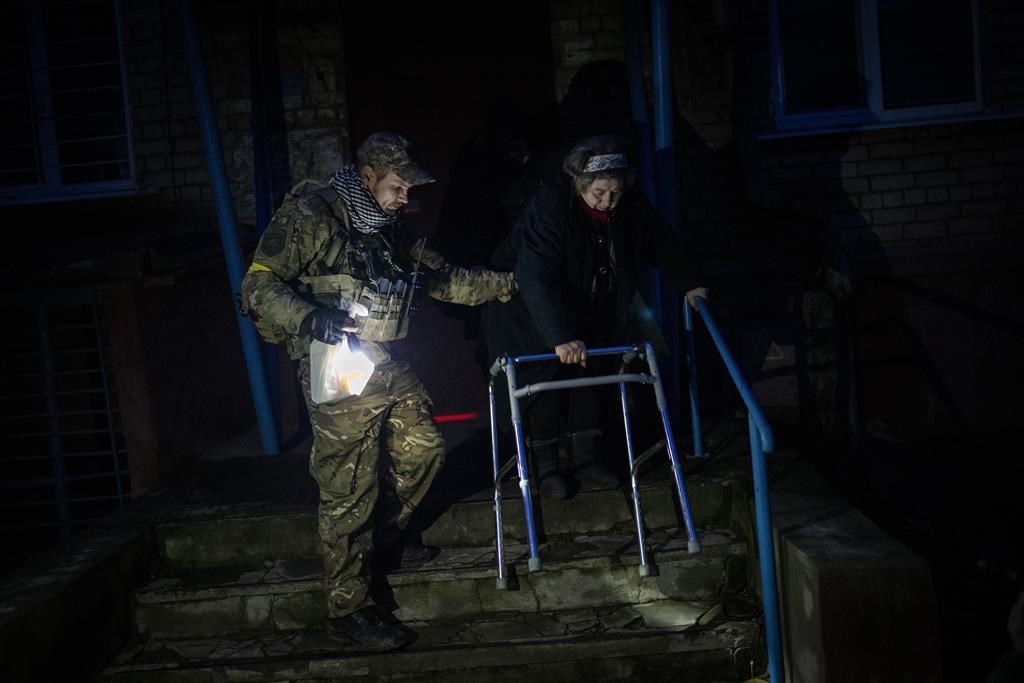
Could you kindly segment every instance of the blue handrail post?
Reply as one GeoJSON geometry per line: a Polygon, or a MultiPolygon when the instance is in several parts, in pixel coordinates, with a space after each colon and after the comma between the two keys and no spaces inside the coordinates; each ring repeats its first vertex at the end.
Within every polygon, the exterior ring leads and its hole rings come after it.
{"type": "Polygon", "coordinates": [[[643,61],[640,37],[640,3],[636,0],[624,0],[624,25],[626,36],[626,51],[632,120],[637,152],[639,182],[644,194],[652,204],[656,204],[657,196],[654,183],[653,142],[651,125],[648,113],[648,101],[643,70],[643,61]]]}
{"type": "MultiPolygon", "coordinates": [[[[638,172],[640,187],[652,206],[657,206],[658,199],[654,182],[653,139],[648,109],[648,101],[643,70],[643,58],[640,36],[640,12],[641,4],[639,0],[623,0],[624,25],[626,40],[626,55],[634,142],[637,152],[638,172]]],[[[657,269],[646,267],[643,281],[643,294],[658,326],[662,325],[661,279],[657,269]]]]}
{"type": "Polygon", "coordinates": [[[685,300],[683,304],[684,322],[684,331],[686,347],[686,363],[688,379],[691,421],[693,440],[693,453],[689,458],[694,459],[705,459],[710,457],[703,449],[699,402],[695,340],[692,311],[690,305],[685,300]]]}
{"type": "MultiPolygon", "coordinates": [[[[208,167],[222,245],[233,299],[240,290],[244,267],[230,196],[222,149],[216,124],[198,31],[189,0],[181,0],[180,9],[182,17],[186,59],[204,151],[208,167]]],[[[264,452],[269,455],[279,454],[280,446],[272,408],[270,404],[259,339],[252,323],[236,310],[236,320],[238,324],[249,377],[250,388],[264,452]]]]}
{"type": "Polygon", "coordinates": [[[784,671],[775,561],[775,549],[773,540],[769,486],[765,454],[774,451],[774,437],[767,420],[715,321],[706,300],[696,299],[697,309],[743,401],[748,413],[748,432],[750,441],[755,501],[756,538],[764,606],[764,617],[768,654],[769,673],[771,681],[784,681],[784,671]]]}
{"type": "Polygon", "coordinates": [[[748,410],[758,427],[761,448],[766,454],[774,451],[774,440],[772,431],[752,391],[742,374],[739,365],[730,351],[726,342],[713,317],[705,300],[698,298],[697,305],[702,319],[728,371],[748,410]]]}
{"type": "MultiPolygon", "coordinates": [[[[669,38],[669,12],[667,0],[651,0],[652,65],[653,69],[655,153],[654,160],[658,201],[656,205],[662,218],[672,226],[676,225],[676,180],[674,158],[674,129],[671,74],[671,44],[669,38]]],[[[680,412],[680,381],[682,364],[679,351],[678,296],[670,289],[663,287],[661,294],[663,330],[669,347],[673,352],[669,359],[669,375],[666,389],[670,415],[673,421],[678,419],[680,412]]]]}
{"type": "Polygon", "coordinates": [[[764,607],[764,618],[768,652],[770,681],[783,682],[783,660],[777,589],[774,546],[771,523],[771,511],[766,462],[764,452],[761,446],[761,433],[753,415],[748,415],[748,426],[751,448],[755,497],[755,513],[757,541],[764,607]]]}

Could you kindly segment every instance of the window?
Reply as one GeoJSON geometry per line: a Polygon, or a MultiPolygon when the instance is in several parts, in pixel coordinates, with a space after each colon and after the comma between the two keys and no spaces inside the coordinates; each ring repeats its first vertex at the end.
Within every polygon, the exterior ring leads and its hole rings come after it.
{"type": "Polygon", "coordinates": [[[825,129],[894,121],[938,119],[981,109],[977,0],[774,0],[772,20],[775,119],[778,129],[825,129]]]}
{"type": "Polygon", "coordinates": [[[42,201],[129,191],[134,188],[130,130],[121,47],[119,6],[112,0],[25,0],[4,3],[0,12],[0,166],[0,203],[42,201]]]}

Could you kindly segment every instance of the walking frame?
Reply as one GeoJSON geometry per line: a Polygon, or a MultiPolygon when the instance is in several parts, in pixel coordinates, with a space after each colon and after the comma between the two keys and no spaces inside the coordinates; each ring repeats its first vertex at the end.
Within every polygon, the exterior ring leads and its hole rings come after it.
{"type": "Polygon", "coordinates": [[[622,362],[618,374],[541,382],[518,388],[516,380],[516,368],[519,364],[557,360],[557,354],[551,353],[513,357],[503,356],[496,360],[490,369],[489,396],[491,427],[491,443],[494,478],[494,498],[498,575],[496,583],[498,589],[507,590],[509,586],[505,557],[501,484],[515,465],[522,495],[529,546],[528,568],[531,573],[541,570],[525,446],[523,423],[519,402],[521,397],[547,391],[613,384],[618,384],[622,407],[627,455],[629,464],[631,492],[640,562],[639,573],[641,577],[649,576],[651,569],[647,551],[637,475],[639,465],[665,446],[670,461],[688,538],[688,551],[695,554],[701,551],[684,483],[680,460],[670,424],[665,396],[654,351],[650,343],[587,350],[587,358],[622,355],[622,362]],[[639,456],[635,456],[626,389],[627,383],[652,385],[666,438],[639,456]],[[500,462],[494,386],[496,376],[502,372],[506,374],[517,455],[504,463],[500,462]],[[626,367],[635,359],[647,360],[648,373],[626,373],[626,367]]]}

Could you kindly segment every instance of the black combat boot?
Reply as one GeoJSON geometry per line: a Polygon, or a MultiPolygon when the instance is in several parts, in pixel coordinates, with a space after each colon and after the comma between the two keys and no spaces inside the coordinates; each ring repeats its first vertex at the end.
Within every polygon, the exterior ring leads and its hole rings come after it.
{"type": "Polygon", "coordinates": [[[328,619],[328,636],[337,643],[341,650],[347,652],[380,652],[396,650],[406,646],[415,640],[416,634],[377,606],[368,606],[342,617],[328,619]]]}
{"type": "Polygon", "coordinates": [[[593,488],[604,489],[617,488],[621,483],[621,478],[603,463],[601,455],[601,445],[602,433],[600,429],[588,429],[570,433],[569,437],[574,467],[573,473],[577,479],[584,483],[590,484],[593,488]]]}
{"type": "Polygon", "coordinates": [[[530,440],[530,448],[532,453],[534,466],[534,475],[538,483],[537,486],[541,496],[545,498],[561,500],[568,498],[569,492],[566,480],[560,473],[559,468],[558,438],[530,440]]]}

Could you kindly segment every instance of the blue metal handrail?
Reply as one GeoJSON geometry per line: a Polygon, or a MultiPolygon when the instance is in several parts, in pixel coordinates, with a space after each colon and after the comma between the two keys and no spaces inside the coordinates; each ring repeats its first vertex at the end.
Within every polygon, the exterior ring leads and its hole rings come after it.
{"type": "MultiPolygon", "coordinates": [[[[696,307],[747,409],[755,496],[755,517],[760,571],[763,597],[770,681],[783,682],[783,659],[772,529],[770,499],[765,454],[774,451],[774,441],[771,428],[716,323],[706,301],[698,297],[696,307]]],[[[690,370],[691,394],[691,417],[694,425],[700,425],[696,395],[696,360],[692,343],[687,343],[687,366],[690,370]]],[[[685,314],[685,329],[692,334],[692,322],[688,304],[684,304],[685,314]]],[[[695,457],[701,454],[700,447],[695,444],[695,457]]],[[[699,432],[695,430],[695,442],[699,437],[699,432]]]]}
{"type": "Polygon", "coordinates": [[[697,301],[698,311],[716,346],[736,387],[740,394],[751,418],[756,424],[762,448],[766,454],[774,451],[774,442],[772,430],[753,394],[713,317],[705,299],[699,298],[697,301]]]}

